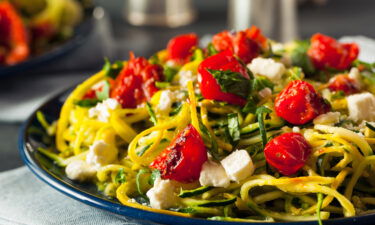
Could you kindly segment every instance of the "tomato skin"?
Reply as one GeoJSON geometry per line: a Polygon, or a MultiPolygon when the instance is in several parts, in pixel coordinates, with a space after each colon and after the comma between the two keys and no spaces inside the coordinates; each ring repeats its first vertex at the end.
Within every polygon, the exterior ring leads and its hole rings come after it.
{"type": "Polygon", "coordinates": [[[296,173],[300,169],[304,166],[308,158],[311,153],[311,147],[303,136],[299,133],[285,133],[271,140],[265,147],[264,151],[265,157],[267,162],[278,170],[282,175],[289,176],[296,173]]]}
{"type": "Polygon", "coordinates": [[[249,79],[246,68],[235,58],[230,50],[227,50],[222,52],[215,55],[209,57],[202,61],[198,68],[198,73],[199,78],[198,80],[201,92],[204,98],[213,100],[224,101],[228,103],[243,106],[246,104],[246,99],[231,93],[227,93],[222,91],[219,85],[216,80],[213,76],[207,69],[220,70],[224,71],[226,70],[230,70],[234,72],[238,72],[246,78],[249,79]]]}
{"type": "Polygon", "coordinates": [[[256,57],[260,54],[261,49],[265,47],[267,40],[261,33],[260,29],[254,26],[249,29],[232,33],[228,31],[223,31],[215,35],[212,40],[212,43],[215,49],[219,52],[229,50],[234,54],[238,56],[243,61],[248,64],[252,59],[256,57]]]}
{"type": "Polygon", "coordinates": [[[180,131],[176,137],[166,149],[150,164],[150,168],[156,169],[160,170],[162,178],[175,180],[181,182],[191,182],[199,179],[200,173],[203,163],[207,161],[207,152],[203,141],[200,135],[196,129],[190,123],[184,130],[180,131]]]}
{"type": "Polygon", "coordinates": [[[328,88],[332,91],[343,91],[346,95],[353,94],[359,92],[359,88],[355,80],[354,80],[347,75],[342,74],[334,77],[329,81],[329,85],[328,88]]]}
{"type": "Polygon", "coordinates": [[[28,41],[28,34],[25,26],[21,18],[17,12],[11,4],[7,1],[2,1],[0,4],[0,31],[1,35],[0,40],[0,45],[4,45],[8,50],[4,60],[6,65],[12,65],[20,62],[25,60],[29,56],[30,52],[28,41]]]}
{"type": "Polygon", "coordinates": [[[170,60],[172,60],[180,64],[186,63],[190,58],[193,52],[192,51],[198,44],[198,37],[195,33],[191,33],[187,34],[179,35],[173,38],[168,42],[167,49],[168,55],[170,60]]]}
{"type": "Polygon", "coordinates": [[[321,114],[328,112],[330,109],[330,107],[324,100],[315,90],[312,85],[305,81],[297,80],[290,82],[278,95],[275,100],[275,108],[277,115],[281,117],[287,121],[292,124],[299,125],[305,124],[311,121],[316,117],[321,114]]]}
{"type": "Polygon", "coordinates": [[[116,79],[110,93],[111,98],[115,98],[122,106],[124,108],[134,108],[138,105],[150,99],[158,90],[155,85],[155,82],[162,80],[163,74],[162,68],[158,65],[150,64],[145,58],[141,57],[135,58],[133,54],[131,54],[129,62],[125,65],[116,79]]]}
{"type": "Polygon", "coordinates": [[[346,43],[342,44],[333,38],[319,33],[317,33],[311,37],[311,45],[307,53],[316,68],[322,70],[329,68],[332,68],[340,70],[344,70],[349,68],[351,64],[358,56],[359,52],[359,48],[357,44],[353,43],[346,43]]]}

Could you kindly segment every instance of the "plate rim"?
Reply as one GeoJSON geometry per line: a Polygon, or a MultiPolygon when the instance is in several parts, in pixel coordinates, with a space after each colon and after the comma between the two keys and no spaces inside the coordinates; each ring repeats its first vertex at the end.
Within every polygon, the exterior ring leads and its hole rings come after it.
{"type": "MultiPolygon", "coordinates": [[[[154,222],[154,223],[190,225],[191,224],[201,224],[238,225],[245,224],[268,225],[294,225],[303,223],[307,225],[317,224],[317,221],[306,221],[284,222],[240,222],[213,220],[209,220],[201,218],[191,218],[154,212],[123,205],[106,200],[85,192],[76,187],[56,178],[38,165],[35,159],[31,156],[31,152],[37,151],[30,145],[30,151],[28,150],[27,135],[27,129],[35,118],[38,110],[47,107],[59,98],[70,93],[77,85],[75,85],[58,93],[45,101],[30,114],[25,122],[24,121],[19,129],[18,148],[21,158],[26,165],[36,177],[54,189],[67,196],[80,202],[102,210],[122,216],[132,218],[137,220],[154,222]]],[[[364,215],[351,217],[345,218],[346,217],[323,220],[323,223],[327,225],[332,224],[350,224],[354,223],[367,224],[371,224],[372,219],[375,223],[375,213],[364,215]]],[[[61,106],[57,106],[61,110],[61,106]]]]}

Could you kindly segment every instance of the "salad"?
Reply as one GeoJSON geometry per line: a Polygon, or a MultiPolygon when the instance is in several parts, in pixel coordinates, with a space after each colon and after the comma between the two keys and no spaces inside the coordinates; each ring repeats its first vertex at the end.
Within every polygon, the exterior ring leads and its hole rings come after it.
{"type": "Polygon", "coordinates": [[[16,64],[21,62],[33,55],[37,55],[44,52],[54,46],[56,43],[60,43],[69,38],[73,35],[73,28],[81,21],[83,14],[83,9],[81,3],[75,0],[1,0],[0,3],[0,66],[7,66],[16,64]]]}
{"type": "Polygon", "coordinates": [[[132,52],[128,61],[105,62],[103,69],[76,87],[64,103],[58,120],[50,124],[40,111],[37,116],[49,135],[55,137],[55,146],[37,149],[43,154],[53,159],[58,166],[65,168],[66,176],[76,182],[87,182],[93,184],[106,196],[117,200],[123,205],[167,214],[216,220],[254,222],[323,220],[340,217],[349,217],[369,213],[375,204],[375,184],[374,179],[375,157],[373,153],[375,141],[375,65],[358,60],[359,48],[355,43],[340,43],[331,37],[317,33],[308,40],[282,44],[266,38],[258,28],[254,26],[245,30],[234,32],[224,31],[214,35],[208,46],[200,47],[198,35],[192,33],[180,35],[171,39],[166,47],[148,59],[136,56],[132,52]]]}

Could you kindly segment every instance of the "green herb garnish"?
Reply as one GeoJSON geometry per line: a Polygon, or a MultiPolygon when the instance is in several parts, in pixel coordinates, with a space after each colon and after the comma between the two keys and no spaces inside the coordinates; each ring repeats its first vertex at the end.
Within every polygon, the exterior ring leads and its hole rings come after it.
{"type": "Polygon", "coordinates": [[[267,135],[265,126],[263,116],[263,114],[270,113],[273,111],[264,106],[261,106],[257,108],[256,113],[259,125],[259,128],[262,139],[263,147],[264,148],[267,143],[268,139],[267,140],[267,135]]]}
{"type": "Polygon", "coordinates": [[[74,104],[79,106],[82,107],[89,108],[93,107],[97,105],[97,103],[101,102],[100,100],[96,99],[84,99],[82,100],[78,100],[74,102],[74,104]]]}
{"type": "Polygon", "coordinates": [[[115,178],[115,182],[119,184],[125,183],[126,182],[126,178],[125,173],[123,168],[120,168],[115,178]]]}
{"type": "Polygon", "coordinates": [[[239,73],[228,70],[225,71],[208,69],[208,70],[213,76],[216,80],[220,87],[222,91],[227,93],[231,93],[244,98],[247,98],[250,92],[250,87],[249,80],[239,73]]]}
{"type": "Polygon", "coordinates": [[[146,108],[150,116],[150,121],[153,122],[154,125],[158,124],[157,123],[157,119],[155,113],[152,108],[151,104],[148,102],[146,102],[146,108]]]}
{"type": "Polygon", "coordinates": [[[235,143],[240,140],[240,128],[238,118],[238,114],[236,113],[230,113],[232,114],[228,114],[228,128],[229,134],[231,138],[233,143],[235,143]]]}

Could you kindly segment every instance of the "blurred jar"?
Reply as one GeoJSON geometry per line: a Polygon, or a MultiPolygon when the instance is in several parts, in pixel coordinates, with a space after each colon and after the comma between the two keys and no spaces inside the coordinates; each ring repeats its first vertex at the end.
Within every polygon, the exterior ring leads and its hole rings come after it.
{"type": "Polygon", "coordinates": [[[176,27],[185,25],[189,24],[193,22],[196,16],[196,12],[193,7],[192,0],[126,0],[124,11],[126,20],[131,24],[137,26],[147,25],[154,26],[159,26],[176,27]]]}
{"type": "Polygon", "coordinates": [[[237,30],[245,29],[253,25],[258,26],[266,36],[278,41],[284,42],[293,40],[297,38],[297,0],[230,0],[228,10],[228,23],[230,29],[237,30]]]}

